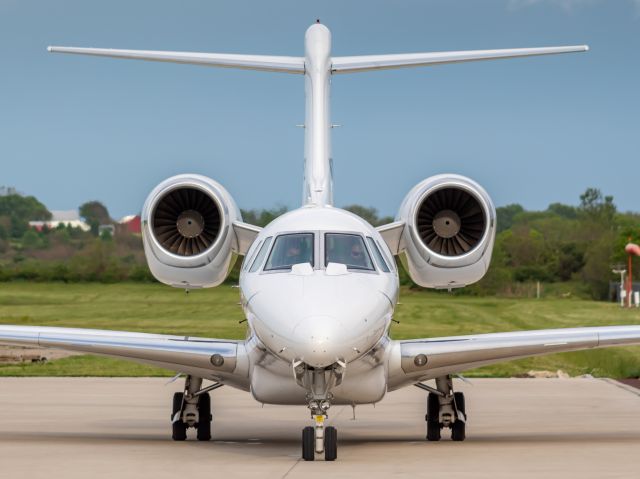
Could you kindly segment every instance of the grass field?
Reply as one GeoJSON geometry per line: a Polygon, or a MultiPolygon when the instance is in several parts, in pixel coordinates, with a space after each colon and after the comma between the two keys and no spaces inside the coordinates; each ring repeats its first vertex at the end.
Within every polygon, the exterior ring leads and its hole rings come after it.
{"type": "MultiPolygon", "coordinates": [[[[238,323],[243,318],[237,289],[225,285],[209,290],[186,292],[157,284],[126,283],[122,284],[0,283],[0,324],[60,326],[119,330],[238,339],[245,337],[245,324],[238,323]]],[[[623,310],[615,304],[574,299],[527,299],[481,298],[403,289],[396,316],[400,323],[392,326],[392,338],[399,339],[563,327],[640,324],[640,310],[623,310]]],[[[563,370],[572,375],[588,374],[612,377],[636,377],[640,375],[640,347],[625,347],[546,356],[491,366],[468,372],[467,376],[512,376],[531,370],[563,370]]],[[[172,372],[113,359],[90,356],[74,356],[40,364],[0,365],[0,376],[172,376],[172,372]]]]}

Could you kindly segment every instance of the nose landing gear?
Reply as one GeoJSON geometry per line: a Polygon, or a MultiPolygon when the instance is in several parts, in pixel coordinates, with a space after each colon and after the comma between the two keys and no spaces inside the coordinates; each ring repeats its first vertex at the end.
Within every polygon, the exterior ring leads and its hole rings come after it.
{"type": "Polygon", "coordinates": [[[325,427],[324,424],[330,404],[329,400],[325,400],[319,401],[315,400],[311,400],[308,407],[311,411],[311,415],[315,422],[315,426],[308,426],[303,429],[302,436],[302,458],[306,461],[313,461],[316,453],[320,454],[324,452],[325,457],[325,461],[335,461],[337,457],[337,431],[335,427],[331,426],[325,427]]]}
{"type": "Polygon", "coordinates": [[[324,422],[327,417],[333,395],[330,390],[341,383],[346,367],[345,361],[339,360],[329,368],[323,369],[317,369],[311,368],[300,360],[296,360],[292,363],[294,376],[299,385],[309,390],[307,395],[308,407],[315,422],[315,426],[308,426],[303,429],[302,436],[302,458],[306,461],[314,461],[316,453],[320,454],[324,452],[325,461],[335,461],[337,457],[337,429],[332,426],[325,427],[324,422]]]}

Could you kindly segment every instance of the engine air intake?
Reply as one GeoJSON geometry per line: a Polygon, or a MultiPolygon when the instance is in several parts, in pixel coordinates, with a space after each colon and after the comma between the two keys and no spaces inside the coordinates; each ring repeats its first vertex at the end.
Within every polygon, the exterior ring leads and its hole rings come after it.
{"type": "Polygon", "coordinates": [[[446,187],[437,190],[426,197],[419,207],[417,218],[417,228],[419,236],[427,248],[436,253],[445,256],[458,256],[470,251],[482,240],[486,224],[485,213],[480,203],[476,197],[462,189],[454,187],[446,187]]]}
{"type": "Polygon", "coordinates": [[[203,191],[195,188],[184,187],[175,189],[166,194],[158,201],[152,216],[153,221],[152,226],[154,235],[162,247],[172,253],[182,256],[191,256],[199,254],[205,251],[215,242],[220,230],[220,211],[215,201],[203,191]]]}

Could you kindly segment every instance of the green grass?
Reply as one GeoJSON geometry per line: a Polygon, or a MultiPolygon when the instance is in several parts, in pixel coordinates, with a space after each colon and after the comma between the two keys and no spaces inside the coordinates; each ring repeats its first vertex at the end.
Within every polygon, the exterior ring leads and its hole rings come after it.
{"type": "MultiPolygon", "coordinates": [[[[225,285],[209,290],[186,292],[157,284],[130,283],[111,285],[100,284],[22,283],[0,283],[0,324],[9,324],[92,328],[238,339],[245,338],[245,324],[238,324],[243,317],[240,306],[238,290],[225,285]]],[[[485,298],[402,289],[396,318],[401,323],[392,325],[392,337],[398,339],[565,327],[640,324],[640,310],[623,310],[614,304],[574,299],[523,299],[485,298]]],[[[640,375],[640,347],[625,347],[546,356],[495,365],[468,372],[466,376],[512,376],[534,369],[563,370],[573,375],[590,373],[596,376],[627,377],[640,375]]],[[[0,376],[171,376],[172,372],[118,360],[87,355],[70,357],[42,364],[0,365],[0,376]]]]}

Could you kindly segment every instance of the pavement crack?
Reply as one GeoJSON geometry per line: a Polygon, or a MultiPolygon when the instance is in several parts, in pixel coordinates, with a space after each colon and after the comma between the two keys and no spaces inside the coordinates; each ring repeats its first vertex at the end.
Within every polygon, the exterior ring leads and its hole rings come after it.
{"type": "Polygon", "coordinates": [[[302,459],[297,459],[294,463],[287,471],[282,477],[282,479],[286,478],[291,472],[299,463],[301,460],[302,459]]]}

